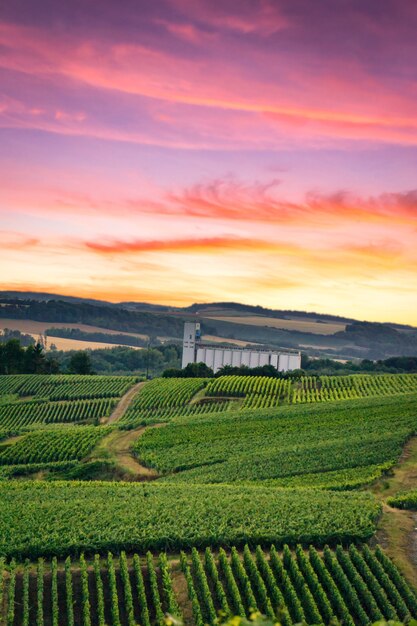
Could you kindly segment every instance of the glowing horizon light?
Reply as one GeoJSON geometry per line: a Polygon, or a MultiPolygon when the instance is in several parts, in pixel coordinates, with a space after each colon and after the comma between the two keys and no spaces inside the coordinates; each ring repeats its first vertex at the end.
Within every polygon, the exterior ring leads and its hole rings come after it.
{"type": "Polygon", "coordinates": [[[3,7],[0,17],[0,242],[1,290],[37,291],[117,301],[135,300],[182,306],[196,302],[233,301],[280,309],[306,310],[361,319],[417,325],[417,104],[415,88],[417,8],[411,0],[378,8],[371,0],[331,7],[323,1],[255,0],[215,3],[211,0],[162,0],[158,5],[142,2],[121,6],[112,0],[75,5],[67,0],[55,4],[23,0],[3,7]]]}

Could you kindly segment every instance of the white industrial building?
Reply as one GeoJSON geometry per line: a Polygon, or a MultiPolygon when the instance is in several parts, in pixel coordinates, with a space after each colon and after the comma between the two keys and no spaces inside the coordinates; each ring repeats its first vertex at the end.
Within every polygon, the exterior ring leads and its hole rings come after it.
{"type": "Polygon", "coordinates": [[[250,368],[267,365],[271,365],[279,371],[283,372],[301,368],[301,353],[295,350],[285,349],[275,351],[265,350],[256,350],[248,348],[234,348],[209,345],[204,345],[201,341],[201,336],[200,323],[190,322],[186,322],[184,326],[183,351],[182,358],[182,368],[186,367],[189,363],[204,363],[216,372],[225,365],[229,365],[239,367],[244,365],[250,368]]]}

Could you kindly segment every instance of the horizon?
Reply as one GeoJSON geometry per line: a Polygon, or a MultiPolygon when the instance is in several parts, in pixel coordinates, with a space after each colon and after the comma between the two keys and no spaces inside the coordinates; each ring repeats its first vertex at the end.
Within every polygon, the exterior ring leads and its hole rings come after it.
{"type": "MultiPolygon", "coordinates": [[[[231,305],[238,305],[244,307],[260,307],[266,311],[277,312],[287,312],[291,314],[310,315],[316,315],[323,317],[346,319],[357,323],[407,326],[413,328],[417,328],[412,324],[404,324],[390,320],[385,320],[381,321],[377,320],[356,318],[348,316],[296,309],[284,309],[261,306],[240,301],[210,301],[192,302],[191,304],[182,306],[176,306],[169,304],[165,305],[157,302],[130,300],[103,300],[95,298],[90,298],[72,294],[53,293],[46,291],[29,291],[5,290],[2,292],[11,293],[15,293],[24,295],[31,294],[41,294],[45,296],[51,296],[58,299],[63,298],[69,298],[97,302],[104,304],[115,305],[124,305],[128,304],[158,306],[182,310],[194,306],[231,305]]],[[[2,290],[0,291],[1,296],[2,290]]]]}
{"type": "Polygon", "coordinates": [[[415,96],[417,81],[417,5],[408,0],[402,3],[349,0],[341,8],[325,0],[312,4],[303,0],[243,0],[238,6],[229,0],[219,6],[211,0],[162,0],[157,4],[128,0],[122,7],[111,0],[93,3],[19,0],[0,9],[0,193],[2,290],[29,291],[118,302],[135,301],[173,306],[226,301],[267,308],[312,312],[368,321],[417,325],[417,100],[415,96]]]}

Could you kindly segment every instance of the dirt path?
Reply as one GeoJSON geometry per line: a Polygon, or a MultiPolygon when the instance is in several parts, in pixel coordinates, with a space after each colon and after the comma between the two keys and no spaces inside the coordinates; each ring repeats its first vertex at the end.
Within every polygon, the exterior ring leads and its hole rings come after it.
{"type": "Polygon", "coordinates": [[[406,445],[398,463],[393,469],[393,476],[386,476],[381,479],[373,486],[372,491],[383,502],[383,513],[378,526],[377,539],[387,553],[398,565],[410,583],[414,585],[417,578],[417,513],[410,511],[402,510],[390,507],[387,503],[388,498],[400,492],[415,488],[417,484],[417,437],[413,437],[406,445]]]}
{"type": "Polygon", "coordinates": [[[121,470],[125,471],[129,474],[136,480],[152,480],[159,477],[158,472],[141,464],[137,458],[133,455],[132,448],[135,441],[148,429],[165,425],[163,423],[150,426],[142,426],[132,430],[115,430],[102,440],[95,449],[93,456],[89,459],[103,459],[114,462],[121,470]]]}
{"type": "Polygon", "coordinates": [[[118,420],[124,415],[133,399],[137,393],[146,383],[146,380],[141,382],[137,383],[132,387],[128,391],[120,400],[116,406],[110,417],[104,422],[108,424],[113,423],[118,420]]]}

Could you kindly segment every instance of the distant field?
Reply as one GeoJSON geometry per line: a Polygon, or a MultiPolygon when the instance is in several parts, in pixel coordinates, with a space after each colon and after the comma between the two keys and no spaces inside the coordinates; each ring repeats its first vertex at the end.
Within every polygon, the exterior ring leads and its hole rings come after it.
{"type": "Polygon", "coordinates": [[[203,340],[206,341],[216,343],[226,343],[235,345],[241,347],[245,347],[249,345],[251,345],[250,342],[239,340],[234,339],[230,339],[222,337],[210,335],[203,335],[203,340]]]}
{"type": "Polygon", "coordinates": [[[290,319],[280,319],[271,317],[257,316],[216,316],[210,315],[205,318],[220,321],[257,326],[267,326],[279,329],[291,330],[295,331],[313,333],[323,335],[330,335],[340,331],[344,331],[346,327],[346,323],[336,322],[320,322],[312,320],[290,319]]]}
{"type": "MultiPolygon", "coordinates": [[[[33,320],[20,320],[5,318],[0,318],[0,328],[7,328],[11,330],[18,330],[23,333],[32,335],[36,339],[49,328],[72,328],[80,330],[84,332],[99,332],[111,335],[121,334],[122,331],[114,330],[82,324],[37,321],[33,320]]],[[[53,337],[48,338],[49,344],[55,344],[58,350],[68,351],[74,350],[113,348],[120,344],[90,341],[83,341],[75,339],[53,337]]],[[[123,332],[124,335],[146,339],[146,335],[123,332]]],[[[140,349],[136,346],[131,346],[137,349],[140,349]]]]}
{"type": "MultiPolygon", "coordinates": [[[[114,348],[119,346],[128,347],[139,350],[143,348],[136,346],[127,346],[124,344],[109,343],[105,342],[85,341],[65,338],[53,337],[48,337],[48,349],[52,343],[57,347],[58,350],[66,351],[75,350],[83,350],[92,349],[90,350],[109,348],[114,348]]],[[[37,339],[38,335],[33,334],[34,338],[37,339]]]]}

